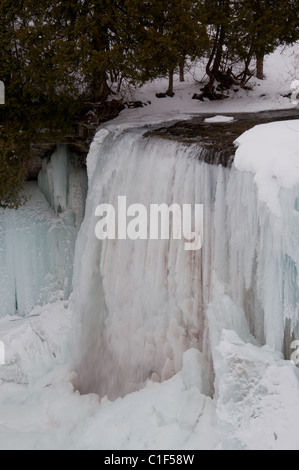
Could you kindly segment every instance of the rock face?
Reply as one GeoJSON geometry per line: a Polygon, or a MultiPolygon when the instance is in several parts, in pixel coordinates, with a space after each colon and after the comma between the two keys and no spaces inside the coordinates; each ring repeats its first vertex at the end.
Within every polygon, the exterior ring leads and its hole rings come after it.
{"type": "Polygon", "coordinates": [[[200,159],[206,163],[216,165],[220,164],[225,167],[231,167],[234,160],[234,156],[236,148],[234,143],[238,137],[248,130],[259,124],[267,123],[277,121],[291,120],[298,118],[298,110],[294,109],[283,111],[270,111],[255,113],[228,113],[224,116],[234,118],[234,122],[208,122],[209,118],[214,116],[210,114],[203,114],[188,121],[179,121],[166,124],[162,127],[147,132],[145,136],[165,139],[169,139],[186,144],[197,144],[206,151],[200,153],[200,159]]]}

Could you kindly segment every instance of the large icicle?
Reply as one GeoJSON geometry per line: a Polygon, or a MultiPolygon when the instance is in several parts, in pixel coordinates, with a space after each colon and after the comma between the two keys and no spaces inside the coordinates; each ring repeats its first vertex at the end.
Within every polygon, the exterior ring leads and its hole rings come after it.
{"type": "Polygon", "coordinates": [[[64,298],[68,298],[71,289],[72,271],[75,241],[77,232],[73,224],[69,224],[69,221],[55,216],[44,197],[35,183],[27,183],[25,193],[29,202],[17,210],[1,210],[0,224],[0,317],[18,314],[23,316],[29,313],[35,306],[48,303],[59,290],[64,298]]]}

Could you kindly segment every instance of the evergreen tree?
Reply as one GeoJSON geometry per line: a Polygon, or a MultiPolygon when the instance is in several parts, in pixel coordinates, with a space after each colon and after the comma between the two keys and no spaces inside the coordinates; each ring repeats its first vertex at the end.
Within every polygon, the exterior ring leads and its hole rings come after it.
{"type": "Polygon", "coordinates": [[[26,162],[30,155],[31,148],[30,144],[37,140],[48,138],[58,139],[67,133],[71,126],[75,112],[78,108],[76,80],[70,75],[69,63],[59,60],[59,52],[61,45],[65,40],[63,29],[53,20],[52,11],[53,5],[42,0],[37,4],[31,0],[20,0],[12,3],[6,0],[2,0],[0,4],[0,78],[5,84],[6,105],[0,105],[0,157],[2,166],[0,184],[2,188],[0,206],[17,205],[18,201],[16,188],[21,188],[26,172],[26,162]],[[12,190],[6,191],[7,201],[4,197],[4,189],[10,186],[12,190]]]}
{"type": "Polygon", "coordinates": [[[205,5],[212,45],[207,66],[207,73],[210,79],[209,86],[210,93],[214,93],[214,82],[221,82],[225,85],[237,85],[244,86],[252,75],[251,68],[252,59],[255,57],[257,61],[257,74],[260,79],[263,75],[263,62],[265,55],[273,52],[278,45],[295,42],[299,39],[297,5],[297,1],[281,0],[206,0],[205,5]],[[240,72],[240,61],[244,63],[240,72]]]}
{"type": "Polygon", "coordinates": [[[131,61],[140,72],[141,82],[160,76],[170,75],[170,80],[168,92],[171,96],[173,92],[173,75],[176,69],[184,63],[186,58],[194,59],[202,55],[207,46],[208,40],[206,29],[204,25],[202,3],[201,1],[185,0],[131,0],[127,2],[129,14],[129,18],[134,18],[135,29],[132,34],[134,43],[131,52],[131,61]]]}
{"type": "Polygon", "coordinates": [[[254,57],[256,58],[257,68],[256,66],[257,77],[263,80],[264,76],[263,66],[264,62],[264,57],[274,51],[276,47],[283,44],[292,43],[299,39],[299,27],[298,15],[295,6],[295,2],[287,0],[243,0],[238,2],[234,2],[233,6],[235,21],[234,21],[236,33],[232,37],[235,48],[235,53],[249,64],[254,57]]]}

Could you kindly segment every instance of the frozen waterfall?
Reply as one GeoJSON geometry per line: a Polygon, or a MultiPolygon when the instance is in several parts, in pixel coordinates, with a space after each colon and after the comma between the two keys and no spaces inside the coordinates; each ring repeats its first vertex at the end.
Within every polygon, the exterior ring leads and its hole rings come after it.
{"type": "Polygon", "coordinates": [[[259,197],[253,174],[204,163],[204,150],[194,144],[188,145],[169,140],[143,136],[145,130],[100,130],[91,147],[88,159],[89,187],[85,218],[77,240],[75,263],[73,306],[76,314],[76,350],[79,391],[94,392],[114,398],[142,387],[148,379],[163,381],[181,370],[184,351],[194,347],[200,351],[198,366],[202,372],[203,394],[213,394],[215,368],[217,363],[217,348],[222,330],[233,330],[241,340],[262,346],[266,345],[289,356],[291,339],[299,338],[298,312],[299,301],[298,278],[299,252],[297,244],[299,232],[299,187],[281,189],[279,195],[282,211],[280,218],[259,197]],[[204,204],[204,243],[201,251],[185,252],[183,240],[158,241],[132,240],[99,241],[95,235],[96,218],[95,213],[98,204],[107,203],[117,207],[118,196],[127,196],[128,204],[139,203],[147,207],[151,204],[204,204]]]}

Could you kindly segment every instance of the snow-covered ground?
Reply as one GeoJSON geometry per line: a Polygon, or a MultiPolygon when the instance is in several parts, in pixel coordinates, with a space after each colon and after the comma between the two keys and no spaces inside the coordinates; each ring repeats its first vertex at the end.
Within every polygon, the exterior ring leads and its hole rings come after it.
{"type": "Polygon", "coordinates": [[[266,57],[265,62],[265,72],[266,80],[262,81],[253,77],[247,85],[253,90],[230,91],[230,98],[225,100],[212,102],[208,101],[202,102],[192,99],[193,95],[199,93],[202,86],[201,81],[206,79],[204,65],[200,63],[186,75],[184,84],[179,82],[179,77],[175,75],[175,97],[159,99],[155,93],[164,92],[168,89],[168,79],[158,79],[145,85],[139,90],[132,94],[127,92],[126,99],[133,99],[152,104],[141,108],[123,111],[117,119],[111,122],[112,126],[160,123],[162,121],[181,119],[187,119],[191,116],[201,113],[208,113],[217,115],[227,113],[250,112],[295,108],[290,99],[284,97],[292,92],[291,86],[293,81],[299,78],[299,42],[291,47],[277,49],[276,52],[266,57]]]}
{"type": "Polygon", "coordinates": [[[101,403],[97,395],[81,396],[75,392],[72,383],[75,378],[70,366],[62,366],[69,360],[67,344],[71,337],[71,319],[65,303],[56,303],[33,310],[32,317],[25,319],[5,318],[0,321],[2,336],[6,345],[7,366],[0,368],[0,382],[3,380],[0,390],[0,449],[46,449],[131,449],[214,448],[219,442],[216,426],[215,405],[211,399],[202,395],[196,386],[196,371],[192,371],[197,359],[197,351],[193,351],[186,359],[183,372],[164,384],[149,383],[146,389],[113,402],[103,399],[101,403]]]}
{"type": "Polygon", "coordinates": [[[196,350],[190,350],[185,353],[183,369],[175,377],[161,384],[149,382],[145,389],[112,402],[92,394],[83,396],[74,390],[75,375],[70,365],[69,346],[71,339],[71,314],[65,302],[34,308],[31,316],[25,319],[5,318],[0,320],[1,335],[6,345],[6,366],[0,368],[0,450],[33,449],[161,450],[240,449],[299,449],[298,429],[299,407],[298,372],[293,364],[283,361],[280,355],[267,348],[260,348],[243,342],[234,331],[224,331],[220,342],[217,365],[221,382],[220,395],[213,399],[201,394],[200,359],[196,350]]]}
{"type": "MultiPolygon", "coordinates": [[[[214,345],[214,362],[216,377],[216,393],[213,399],[203,394],[205,388],[202,373],[202,359],[198,351],[191,349],[185,353],[182,370],[171,379],[161,384],[149,382],[144,389],[111,402],[106,398],[100,400],[97,395],[80,395],[75,389],[76,377],[72,367],[73,315],[68,301],[58,301],[42,306],[36,306],[26,318],[7,316],[0,319],[0,339],[5,345],[5,365],[0,366],[0,449],[204,449],[299,449],[298,423],[299,415],[298,369],[291,362],[283,360],[282,355],[266,347],[260,348],[245,331],[239,320],[234,317],[235,307],[229,298],[220,293],[208,311],[210,329],[214,332],[210,339],[214,345]],[[226,321],[216,315],[221,311],[226,321]]],[[[255,80],[253,91],[241,91],[223,102],[201,103],[190,99],[199,90],[191,73],[184,84],[175,83],[176,98],[156,99],[154,93],[166,90],[166,80],[157,81],[142,88],[133,98],[153,102],[150,106],[135,110],[126,110],[112,123],[104,127],[113,128],[185,118],[203,112],[217,116],[232,112],[293,108],[291,100],[281,96],[290,92],[292,80],[299,77],[299,44],[283,52],[280,50],[266,59],[266,79],[263,83],[255,80]]],[[[298,143],[298,120],[292,123],[271,125],[262,130],[261,126],[238,139],[239,146],[237,162],[238,170],[254,172],[261,197],[275,214],[278,210],[277,187],[288,188],[298,183],[299,148],[298,143]],[[277,152],[283,138],[285,164],[281,165],[281,153],[277,152]],[[268,163],[275,157],[275,169],[268,163]]],[[[201,79],[203,75],[199,68],[196,78],[201,79]]],[[[90,177],[93,171],[90,160],[90,177]]]]}

